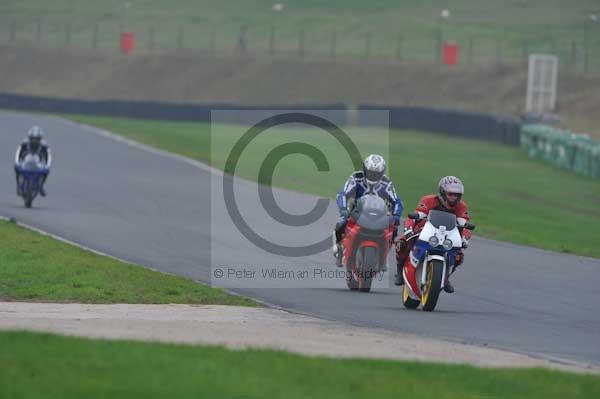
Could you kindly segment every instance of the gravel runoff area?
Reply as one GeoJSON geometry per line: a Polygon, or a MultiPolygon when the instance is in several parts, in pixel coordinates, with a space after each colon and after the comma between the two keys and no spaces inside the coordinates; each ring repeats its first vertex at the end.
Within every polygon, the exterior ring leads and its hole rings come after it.
{"type": "Polygon", "coordinates": [[[592,368],[584,364],[535,358],[530,356],[491,348],[444,341],[384,330],[354,326],[270,308],[255,308],[215,305],[167,305],[127,304],[105,305],[8,302],[0,302],[0,330],[29,330],[92,338],[136,340],[208,345],[221,345],[231,349],[260,348],[278,349],[305,355],[318,356],[410,360],[469,364],[481,367],[540,367],[580,372],[598,373],[600,369],[592,368]]]}

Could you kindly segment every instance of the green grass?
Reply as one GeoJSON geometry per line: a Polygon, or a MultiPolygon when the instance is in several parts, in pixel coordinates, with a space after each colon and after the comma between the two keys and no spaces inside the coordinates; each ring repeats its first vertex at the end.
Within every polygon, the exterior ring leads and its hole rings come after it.
{"type": "Polygon", "coordinates": [[[591,398],[600,396],[600,377],[589,375],[582,375],[537,369],[481,369],[472,367],[424,363],[358,359],[342,360],[305,357],[282,352],[262,350],[232,351],[221,348],[118,341],[99,341],[24,332],[0,332],[0,398],[106,398],[110,397],[179,398],[187,397],[226,398],[376,398],[420,397],[427,398],[591,398]]]}
{"type": "MultiPolygon", "coordinates": [[[[184,28],[183,46],[191,48],[210,49],[214,29],[215,45],[218,50],[232,52],[242,26],[246,27],[248,47],[252,50],[266,50],[269,45],[270,25],[275,27],[277,49],[297,52],[300,29],[305,31],[305,45],[308,52],[329,53],[331,32],[337,31],[337,54],[366,54],[366,35],[371,33],[371,55],[394,55],[397,50],[399,33],[403,36],[403,56],[414,59],[434,59],[434,44],[440,11],[445,8],[451,10],[451,16],[442,24],[443,38],[458,41],[466,53],[471,39],[474,57],[490,60],[496,57],[498,44],[502,58],[521,61],[524,39],[530,52],[557,52],[566,59],[570,58],[571,44],[575,40],[578,49],[577,62],[582,63],[583,29],[590,13],[600,13],[600,8],[595,0],[509,0],[505,1],[457,0],[380,0],[376,1],[348,0],[321,1],[307,0],[290,2],[282,1],[286,9],[279,13],[272,10],[275,0],[235,0],[227,1],[205,0],[141,0],[129,2],[131,7],[124,9],[125,1],[59,0],[50,2],[39,0],[7,0],[0,5],[0,22],[8,28],[12,20],[17,21],[17,41],[31,42],[36,40],[37,18],[42,18],[42,44],[64,46],[67,22],[71,23],[71,44],[91,48],[94,25],[98,24],[98,40],[101,47],[116,49],[119,27],[136,32],[140,50],[145,51],[150,46],[149,29],[154,26],[155,48],[176,48],[180,26],[184,28]]],[[[600,37],[592,31],[600,27],[591,23],[590,45],[595,62],[600,67],[598,52],[600,37]]]]}
{"type": "MultiPolygon", "coordinates": [[[[389,172],[407,210],[413,209],[420,196],[435,191],[440,177],[449,173],[462,178],[466,186],[465,200],[469,204],[477,235],[548,249],[596,257],[600,257],[600,247],[597,232],[600,215],[597,205],[600,201],[600,181],[580,176],[528,158],[520,149],[490,143],[452,138],[447,136],[409,131],[392,131],[390,143],[381,130],[352,128],[346,130],[364,153],[373,152],[387,154],[389,145],[389,172]]],[[[68,116],[73,120],[101,127],[146,144],[210,163],[219,168],[223,167],[233,142],[244,132],[244,128],[222,125],[216,127],[211,141],[209,125],[204,124],[137,120],[83,116],[68,116]]],[[[297,155],[285,158],[277,166],[273,185],[333,198],[351,171],[349,167],[333,167],[330,173],[318,173],[311,162],[297,155]]],[[[256,179],[258,166],[264,158],[266,151],[281,143],[295,141],[300,137],[322,149],[332,166],[348,165],[347,157],[337,144],[319,132],[297,129],[273,129],[255,145],[248,147],[238,167],[238,173],[247,178],[256,179]]]]}
{"type": "Polygon", "coordinates": [[[92,253],[18,226],[10,222],[0,221],[0,300],[50,301],[92,303],[166,303],[215,304],[256,306],[256,303],[246,298],[230,295],[222,290],[199,284],[191,280],[161,273],[92,253]]]}

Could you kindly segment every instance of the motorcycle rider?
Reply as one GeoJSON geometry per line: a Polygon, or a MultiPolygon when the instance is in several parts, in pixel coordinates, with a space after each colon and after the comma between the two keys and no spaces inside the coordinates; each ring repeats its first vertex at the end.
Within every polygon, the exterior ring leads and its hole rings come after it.
{"type": "Polygon", "coordinates": [[[46,192],[44,188],[44,184],[48,176],[52,161],[52,157],[49,145],[43,140],[43,130],[38,126],[33,126],[28,130],[27,137],[18,147],[15,157],[15,172],[17,188],[17,195],[21,195],[19,182],[20,180],[20,173],[18,167],[27,155],[32,154],[38,155],[40,159],[45,165],[47,172],[42,176],[39,191],[41,196],[46,196],[46,192]]]}
{"type": "MultiPolygon", "coordinates": [[[[461,218],[468,222],[470,220],[467,204],[461,199],[464,192],[464,186],[459,178],[452,176],[445,176],[439,181],[438,188],[438,194],[427,195],[421,198],[415,210],[423,216],[427,215],[430,210],[438,210],[455,214],[457,218],[461,218]]],[[[425,224],[425,220],[417,221],[407,218],[404,224],[404,233],[396,240],[397,272],[395,280],[395,285],[400,285],[404,284],[402,272],[406,262],[410,262],[408,256],[413,247],[420,232],[425,224]]],[[[462,229],[461,233],[462,239],[462,248],[456,253],[455,264],[452,271],[464,262],[464,254],[462,249],[467,249],[471,235],[471,231],[467,229],[462,229]]],[[[454,292],[454,288],[449,280],[450,273],[447,273],[444,285],[444,291],[450,293],[454,292]]]]}
{"type": "MultiPolygon", "coordinates": [[[[335,227],[335,242],[333,248],[334,256],[338,267],[342,267],[342,248],[340,244],[342,239],[350,212],[356,203],[356,200],[367,193],[372,192],[386,201],[395,220],[395,224],[398,226],[403,209],[403,203],[396,193],[392,182],[385,173],[386,165],[384,158],[381,155],[371,154],[364,160],[362,170],[353,172],[344,185],[342,189],[336,196],[336,202],[339,209],[340,218],[335,227]]],[[[395,229],[394,236],[397,234],[395,229]]]]}

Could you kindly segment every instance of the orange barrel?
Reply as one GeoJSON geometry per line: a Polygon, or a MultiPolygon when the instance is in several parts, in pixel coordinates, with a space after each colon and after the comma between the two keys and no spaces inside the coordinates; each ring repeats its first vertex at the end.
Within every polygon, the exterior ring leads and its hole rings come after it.
{"type": "Polygon", "coordinates": [[[135,34],[132,32],[125,32],[121,34],[120,42],[121,52],[125,54],[130,54],[128,53],[134,52],[133,51],[135,47],[135,34]]]}
{"type": "Polygon", "coordinates": [[[459,47],[457,43],[451,42],[444,42],[443,47],[444,63],[449,66],[455,66],[458,60],[459,51],[459,47]]]}

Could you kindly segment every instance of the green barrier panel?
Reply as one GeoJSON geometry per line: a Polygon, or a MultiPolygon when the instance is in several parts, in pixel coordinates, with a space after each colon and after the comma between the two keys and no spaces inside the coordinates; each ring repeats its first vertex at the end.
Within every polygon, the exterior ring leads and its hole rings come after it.
{"type": "Polygon", "coordinates": [[[521,132],[521,147],[527,152],[529,157],[543,160],[558,167],[572,170],[576,173],[595,178],[600,178],[600,142],[594,140],[587,135],[577,134],[570,131],[556,128],[544,125],[523,125],[521,132]]]}

